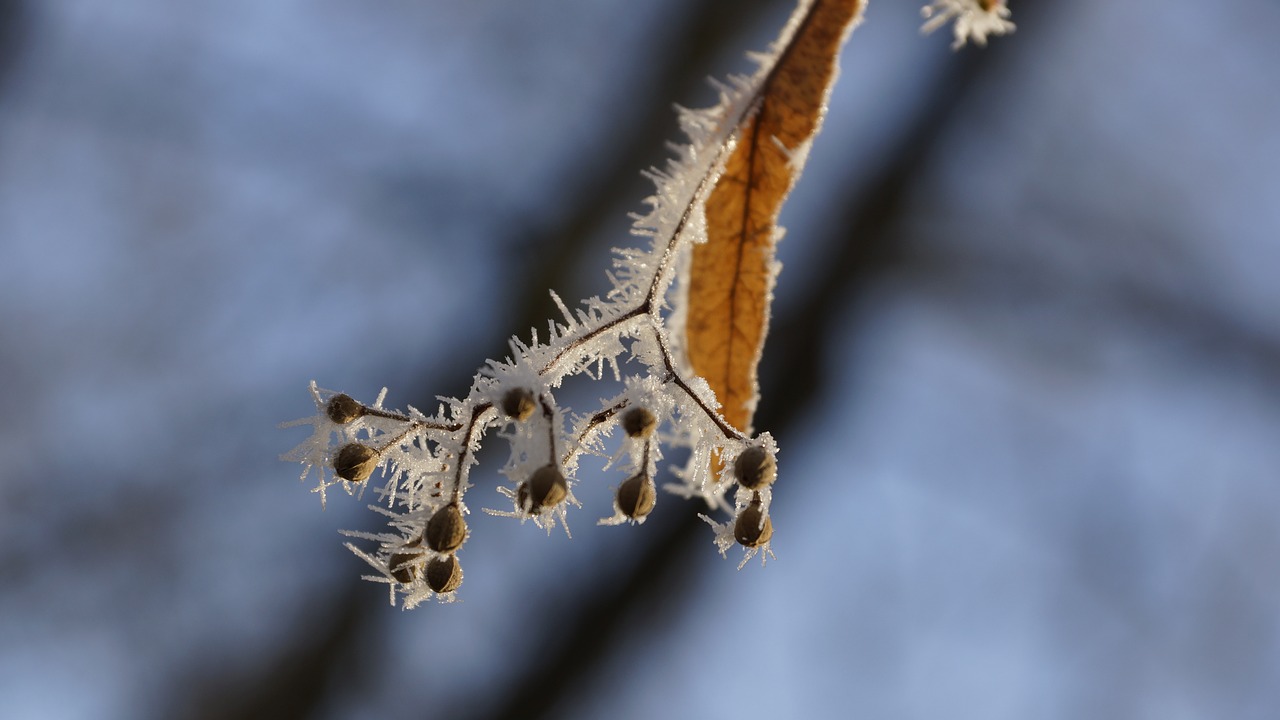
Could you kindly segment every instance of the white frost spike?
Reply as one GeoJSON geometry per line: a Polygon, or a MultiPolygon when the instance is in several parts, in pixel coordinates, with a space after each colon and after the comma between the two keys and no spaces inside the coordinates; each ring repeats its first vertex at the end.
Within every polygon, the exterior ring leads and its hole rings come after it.
{"type": "Polygon", "coordinates": [[[555,291],[549,291],[551,297],[558,308],[566,320],[566,330],[573,330],[577,325],[572,313],[560,297],[555,291]]]}

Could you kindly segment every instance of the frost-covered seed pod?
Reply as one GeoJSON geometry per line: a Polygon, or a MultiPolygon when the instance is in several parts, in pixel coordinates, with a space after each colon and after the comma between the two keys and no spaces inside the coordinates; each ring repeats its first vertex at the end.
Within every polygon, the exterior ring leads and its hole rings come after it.
{"type": "Polygon", "coordinates": [[[566,479],[558,467],[554,464],[548,464],[536,470],[526,483],[527,489],[528,512],[537,513],[547,507],[553,507],[565,500],[568,491],[566,479]]]}
{"type": "Polygon", "coordinates": [[[420,556],[416,553],[410,552],[398,552],[391,555],[388,561],[388,569],[395,580],[403,584],[411,584],[417,576],[417,567],[412,563],[420,556]]]}
{"type": "Polygon", "coordinates": [[[502,409],[506,416],[522,422],[528,420],[534,413],[536,409],[536,402],[532,392],[528,388],[519,387],[508,390],[504,395],[501,403],[502,409]]]}
{"type": "Polygon", "coordinates": [[[776,478],[776,462],[772,456],[762,448],[757,446],[747,447],[734,461],[734,477],[741,486],[749,490],[755,490],[772,484],[776,478]]]}
{"type": "Polygon", "coordinates": [[[346,394],[337,394],[330,399],[326,406],[326,415],[334,422],[340,424],[347,424],[365,415],[365,407],[346,394]]]}
{"type": "Polygon", "coordinates": [[[657,419],[651,411],[642,407],[633,407],[625,412],[622,418],[622,427],[630,438],[642,438],[650,436],[657,426],[657,419]]]}
{"type": "Polygon", "coordinates": [[[443,557],[434,557],[427,562],[425,572],[427,584],[435,593],[444,594],[455,591],[460,585],[463,579],[461,567],[456,555],[451,554],[443,557]]]}
{"type": "Polygon", "coordinates": [[[467,526],[458,503],[451,503],[436,511],[428,521],[425,532],[425,537],[427,545],[430,549],[440,553],[451,553],[457,550],[464,542],[467,534],[467,526]]]}
{"type": "Polygon", "coordinates": [[[734,537],[737,542],[747,548],[755,548],[767,543],[771,538],[773,531],[771,519],[763,514],[763,510],[757,496],[737,517],[734,527],[734,537]]]}
{"type": "Polygon", "coordinates": [[[377,465],[379,459],[378,455],[373,449],[359,443],[350,443],[342,447],[333,461],[333,467],[336,475],[345,480],[358,483],[367,480],[377,465]]]}
{"type": "Polygon", "coordinates": [[[636,520],[644,519],[652,510],[656,501],[656,492],[653,484],[646,474],[640,473],[623,482],[618,488],[616,494],[616,502],[619,510],[627,517],[636,520]]]}

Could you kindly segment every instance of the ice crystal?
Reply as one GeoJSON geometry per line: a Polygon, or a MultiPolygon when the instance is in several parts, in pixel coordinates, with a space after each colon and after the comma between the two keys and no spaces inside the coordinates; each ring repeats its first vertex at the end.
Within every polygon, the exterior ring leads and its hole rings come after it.
{"type": "Polygon", "coordinates": [[[921,29],[925,33],[931,33],[954,20],[952,49],[960,49],[970,40],[980,46],[985,46],[988,35],[1001,35],[1013,32],[1017,27],[1008,19],[1011,13],[1004,0],[937,0],[922,9],[922,15],[926,20],[921,29]]]}

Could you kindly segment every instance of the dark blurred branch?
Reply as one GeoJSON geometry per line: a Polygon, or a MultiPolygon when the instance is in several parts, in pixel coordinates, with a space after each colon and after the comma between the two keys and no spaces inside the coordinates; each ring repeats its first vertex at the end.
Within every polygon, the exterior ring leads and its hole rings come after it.
{"type": "Polygon", "coordinates": [[[25,0],[0,0],[0,98],[2,98],[9,78],[22,55],[27,27],[28,11],[25,0]]]}
{"type": "Polygon", "coordinates": [[[247,682],[240,681],[236,673],[244,668],[234,664],[223,673],[208,673],[205,667],[198,676],[204,681],[191,691],[180,693],[183,707],[164,712],[164,717],[186,720],[215,720],[225,718],[275,720],[312,717],[320,709],[330,689],[347,680],[348,668],[360,666],[353,658],[361,657],[356,650],[369,623],[371,606],[369,588],[363,584],[343,586],[343,595],[326,611],[314,607],[294,618],[297,630],[294,643],[281,649],[260,673],[247,682]]]}

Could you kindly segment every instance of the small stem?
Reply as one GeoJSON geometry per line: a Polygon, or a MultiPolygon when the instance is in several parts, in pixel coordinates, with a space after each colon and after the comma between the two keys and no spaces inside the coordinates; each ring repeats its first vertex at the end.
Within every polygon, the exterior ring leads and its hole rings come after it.
{"type": "Polygon", "coordinates": [[[440,430],[448,432],[454,432],[462,428],[462,424],[448,424],[425,421],[419,421],[412,424],[398,435],[381,445],[374,448],[375,452],[380,455],[391,448],[400,444],[409,436],[415,434],[419,431],[424,430],[440,430]]]}
{"type": "Polygon", "coordinates": [[[549,456],[548,463],[555,463],[557,458],[555,441],[556,437],[556,429],[554,425],[555,414],[545,396],[539,395],[539,401],[543,409],[543,415],[547,422],[549,450],[549,456]]]}
{"type": "Polygon", "coordinates": [[[681,376],[677,369],[671,352],[662,334],[655,325],[653,329],[656,342],[660,348],[664,365],[667,371],[667,377],[666,382],[671,382],[681,389],[704,413],[720,430],[724,437],[741,441],[747,439],[746,435],[727,423],[718,412],[715,412],[704,403],[701,397],[696,394],[681,376]]]}
{"type": "Polygon", "coordinates": [[[612,329],[631,320],[649,314],[646,310],[647,303],[638,303],[635,307],[628,310],[622,314],[579,338],[569,343],[539,371],[539,376],[546,376],[557,366],[561,364],[567,357],[571,357],[571,353],[585,344],[606,333],[612,329]]]}
{"type": "Polygon", "coordinates": [[[670,274],[676,259],[675,250],[682,233],[699,204],[699,199],[709,191],[712,180],[719,177],[715,170],[721,166],[721,162],[731,144],[726,142],[719,145],[716,156],[709,165],[709,170],[703,176],[692,194],[668,240],[661,259],[655,272],[644,303],[647,314],[654,318],[659,316],[661,300],[665,295],[671,281],[670,274]]]}
{"type": "Polygon", "coordinates": [[[588,436],[613,417],[629,406],[629,400],[624,399],[610,407],[602,410],[593,415],[587,425],[577,437],[573,448],[567,450],[562,461],[563,465],[567,466],[570,461],[576,457],[588,436]]]}
{"type": "Polygon", "coordinates": [[[679,387],[713,422],[721,431],[722,435],[727,438],[742,441],[747,439],[746,435],[727,423],[719,414],[713,411],[705,405],[703,400],[676,374],[673,379],[673,383],[679,387]]]}
{"type": "Polygon", "coordinates": [[[362,414],[395,420],[405,422],[409,422],[413,419],[404,414],[373,407],[362,405],[362,414]]]}
{"type": "MultiPolygon", "coordinates": [[[[462,488],[466,472],[467,458],[470,453],[470,447],[477,427],[481,428],[482,434],[484,422],[488,422],[486,417],[483,423],[480,419],[494,410],[492,403],[485,402],[477,405],[473,408],[470,420],[467,425],[455,471],[455,476],[451,493],[451,503],[456,503],[461,500],[462,488]]],[[[457,429],[461,428],[460,424],[457,429]]]]}
{"type": "Polygon", "coordinates": [[[623,399],[610,408],[603,409],[595,414],[590,421],[588,427],[584,430],[583,437],[585,437],[585,432],[605,422],[622,410],[629,406],[629,399],[623,399]]]}

